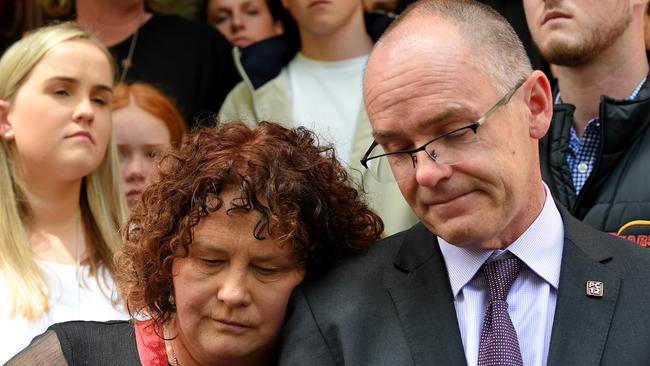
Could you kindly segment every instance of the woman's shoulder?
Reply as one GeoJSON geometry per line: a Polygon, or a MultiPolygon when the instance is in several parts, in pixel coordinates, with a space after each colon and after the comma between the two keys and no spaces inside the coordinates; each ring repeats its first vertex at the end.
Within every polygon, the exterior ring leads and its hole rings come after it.
{"type": "Polygon", "coordinates": [[[106,335],[117,334],[121,335],[128,334],[133,334],[133,326],[131,321],[127,320],[95,321],[74,320],[70,321],[62,322],[51,325],[48,329],[54,330],[57,334],[64,333],[73,333],[77,335],[84,333],[91,334],[98,332],[106,335]]]}
{"type": "Polygon", "coordinates": [[[7,362],[9,366],[30,364],[63,365],[94,365],[105,364],[136,365],[140,364],[135,344],[133,328],[128,321],[110,321],[106,322],[86,321],[71,321],[53,324],[43,333],[33,339],[29,345],[7,362]]]}
{"type": "Polygon", "coordinates": [[[78,364],[82,361],[87,362],[92,360],[91,364],[139,364],[139,360],[136,346],[135,333],[131,322],[122,320],[104,322],[94,321],[71,321],[54,324],[47,329],[56,332],[63,353],[67,360],[73,360],[72,364],[78,364]]]}
{"type": "Polygon", "coordinates": [[[129,339],[134,342],[134,331],[131,322],[126,320],[119,320],[100,322],[102,321],[89,321],[76,320],[52,324],[47,330],[55,331],[62,343],[66,342],[72,345],[81,344],[89,345],[94,344],[102,344],[108,342],[113,342],[122,343],[129,339]]]}

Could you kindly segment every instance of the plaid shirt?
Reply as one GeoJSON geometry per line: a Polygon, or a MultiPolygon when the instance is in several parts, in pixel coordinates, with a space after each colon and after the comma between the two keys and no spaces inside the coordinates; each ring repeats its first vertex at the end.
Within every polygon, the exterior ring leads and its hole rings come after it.
{"type": "MultiPolygon", "coordinates": [[[[590,175],[594,167],[598,155],[600,140],[599,141],[600,129],[600,124],[599,117],[595,117],[589,121],[583,133],[582,141],[578,136],[573,126],[571,127],[570,134],[569,150],[566,157],[576,193],[578,195],[590,175]]],[[[635,88],[631,94],[625,100],[631,100],[636,99],[642,86],[646,80],[645,77],[635,88]]],[[[561,103],[560,94],[558,93],[555,100],[556,105],[561,103]]]]}

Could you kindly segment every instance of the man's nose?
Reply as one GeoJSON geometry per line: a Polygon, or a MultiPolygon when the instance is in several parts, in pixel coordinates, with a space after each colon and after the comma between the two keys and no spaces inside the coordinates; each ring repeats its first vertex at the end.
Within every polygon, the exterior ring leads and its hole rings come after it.
{"type": "Polygon", "coordinates": [[[446,164],[440,164],[432,159],[425,151],[419,151],[414,155],[415,159],[415,177],[418,184],[423,186],[434,187],[438,184],[438,182],[444,179],[448,179],[451,175],[453,170],[451,166],[446,164]]]}

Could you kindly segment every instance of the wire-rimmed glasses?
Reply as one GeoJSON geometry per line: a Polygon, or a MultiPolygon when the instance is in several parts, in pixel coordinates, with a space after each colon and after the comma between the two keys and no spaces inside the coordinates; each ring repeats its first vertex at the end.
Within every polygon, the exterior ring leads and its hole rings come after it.
{"type": "Polygon", "coordinates": [[[391,152],[386,152],[381,145],[374,141],[361,159],[361,163],[378,181],[383,182],[399,181],[414,175],[417,160],[416,152],[425,151],[428,157],[439,164],[452,165],[460,163],[474,156],[480,147],[480,141],[476,131],[500,107],[506,105],[525,80],[521,80],[475,122],[436,137],[416,149],[391,152]]]}

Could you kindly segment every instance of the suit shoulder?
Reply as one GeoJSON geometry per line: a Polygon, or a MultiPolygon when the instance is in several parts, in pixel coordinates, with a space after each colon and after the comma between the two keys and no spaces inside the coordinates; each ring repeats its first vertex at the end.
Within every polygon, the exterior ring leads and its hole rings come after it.
{"type": "Polygon", "coordinates": [[[399,274],[403,274],[394,264],[395,259],[409,234],[410,229],[393,235],[378,241],[361,254],[347,258],[335,264],[328,270],[304,282],[301,286],[306,296],[318,294],[325,294],[330,292],[345,293],[357,291],[362,287],[367,292],[374,288],[383,288],[391,285],[399,274]]]}
{"type": "Polygon", "coordinates": [[[612,265],[615,265],[619,272],[635,277],[642,276],[647,278],[650,277],[650,250],[630,241],[607,233],[603,233],[604,240],[607,240],[614,254],[612,265]]]}
{"type": "Polygon", "coordinates": [[[630,241],[611,234],[599,231],[584,223],[573,219],[571,224],[572,228],[568,236],[569,240],[577,245],[583,251],[596,260],[602,261],[603,257],[607,259],[603,262],[611,270],[624,277],[650,277],[650,250],[630,241]]]}

